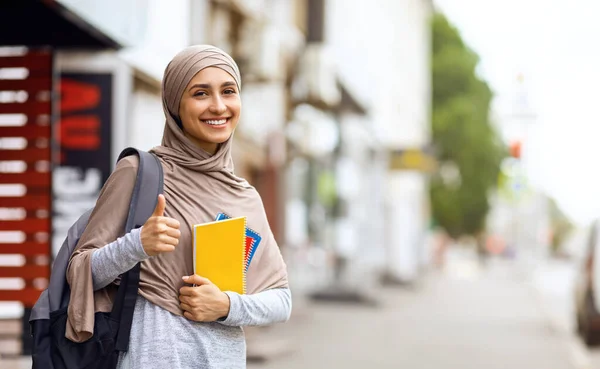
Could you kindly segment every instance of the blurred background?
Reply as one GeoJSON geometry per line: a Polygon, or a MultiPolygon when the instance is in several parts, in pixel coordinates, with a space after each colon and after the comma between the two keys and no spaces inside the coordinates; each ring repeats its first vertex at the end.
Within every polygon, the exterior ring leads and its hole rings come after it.
{"type": "Polygon", "coordinates": [[[600,263],[597,259],[600,174],[596,165],[600,153],[596,87],[600,82],[599,3],[591,0],[552,1],[428,0],[25,0],[0,3],[0,369],[30,367],[31,342],[27,320],[31,308],[47,284],[53,258],[72,223],[93,204],[120,151],[128,145],[147,150],[160,143],[164,122],[159,86],[165,66],[178,51],[190,44],[214,44],[232,55],[241,68],[243,111],[234,146],[235,169],[260,191],[272,229],[287,263],[294,300],[293,316],[287,324],[247,329],[248,368],[600,368],[600,351],[594,348],[600,340],[600,263]]]}

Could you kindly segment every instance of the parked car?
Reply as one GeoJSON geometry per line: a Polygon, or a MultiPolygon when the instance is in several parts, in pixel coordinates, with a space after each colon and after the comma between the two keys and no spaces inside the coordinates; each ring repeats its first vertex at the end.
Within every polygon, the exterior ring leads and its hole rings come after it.
{"type": "Polygon", "coordinates": [[[596,221],[590,228],[588,234],[585,247],[585,251],[582,258],[574,288],[575,296],[575,305],[576,323],[577,331],[584,341],[589,346],[595,346],[600,344],[600,252],[600,222],[596,221]]]}

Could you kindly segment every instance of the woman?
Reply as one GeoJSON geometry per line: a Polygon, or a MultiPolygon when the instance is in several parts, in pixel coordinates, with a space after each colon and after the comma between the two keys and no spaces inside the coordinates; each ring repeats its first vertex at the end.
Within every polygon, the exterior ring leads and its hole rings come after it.
{"type": "Polygon", "coordinates": [[[119,358],[119,368],[245,368],[245,340],[241,326],[269,324],[288,320],[291,310],[291,295],[288,288],[286,268],[267,221],[262,202],[256,190],[234,174],[231,155],[232,136],[240,118],[241,108],[240,92],[241,84],[238,67],[229,55],[215,47],[203,45],[188,47],[175,56],[166,68],[162,85],[163,106],[166,118],[162,145],[151,150],[159,157],[164,170],[164,196],[160,195],[155,212],[141,228],[122,234],[139,160],[133,156],[121,160],[103,188],[85,231],[71,259],[67,277],[72,289],[66,337],[75,341],[84,341],[91,336],[95,311],[110,311],[115,279],[141,261],[141,277],[130,338],[129,350],[119,358]],[[220,212],[234,217],[246,215],[248,227],[259,233],[262,239],[247,272],[247,295],[221,290],[204,277],[193,275],[191,225],[213,221],[220,212]]]}

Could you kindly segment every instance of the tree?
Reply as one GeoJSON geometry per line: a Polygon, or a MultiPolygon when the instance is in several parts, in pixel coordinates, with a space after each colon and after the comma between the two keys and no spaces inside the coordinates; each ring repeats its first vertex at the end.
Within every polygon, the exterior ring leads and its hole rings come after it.
{"type": "Polygon", "coordinates": [[[549,206],[550,224],[552,231],[552,235],[551,248],[553,252],[559,252],[565,240],[573,229],[574,229],[574,225],[569,218],[563,211],[557,203],[555,199],[549,197],[549,206]]]}
{"type": "Polygon", "coordinates": [[[487,83],[476,74],[479,58],[464,42],[456,28],[452,26],[443,14],[437,12],[432,19],[432,139],[442,168],[453,167],[459,178],[451,181],[444,176],[443,170],[432,178],[430,192],[434,220],[453,238],[465,235],[477,235],[485,228],[485,219],[490,207],[488,194],[496,185],[501,161],[505,157],[506,149],[490,121],[490,106],[493,94],[487,83]]]}

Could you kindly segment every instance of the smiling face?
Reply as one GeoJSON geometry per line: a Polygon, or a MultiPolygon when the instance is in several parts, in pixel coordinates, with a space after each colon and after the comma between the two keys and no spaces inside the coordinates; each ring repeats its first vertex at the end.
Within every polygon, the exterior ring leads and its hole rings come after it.
{"type": "Polygon", "coordinates": [[[196,145],[209,153],[214,154],[221,143],[228,140],[238,123],[241,111],[241,101],[238,87],[233,77],[222,69],[215,67],[209,67],[200,71],[191,79],[183,93],[179,108],[179,114],[183,127],[184,134],[196,145]]]}

